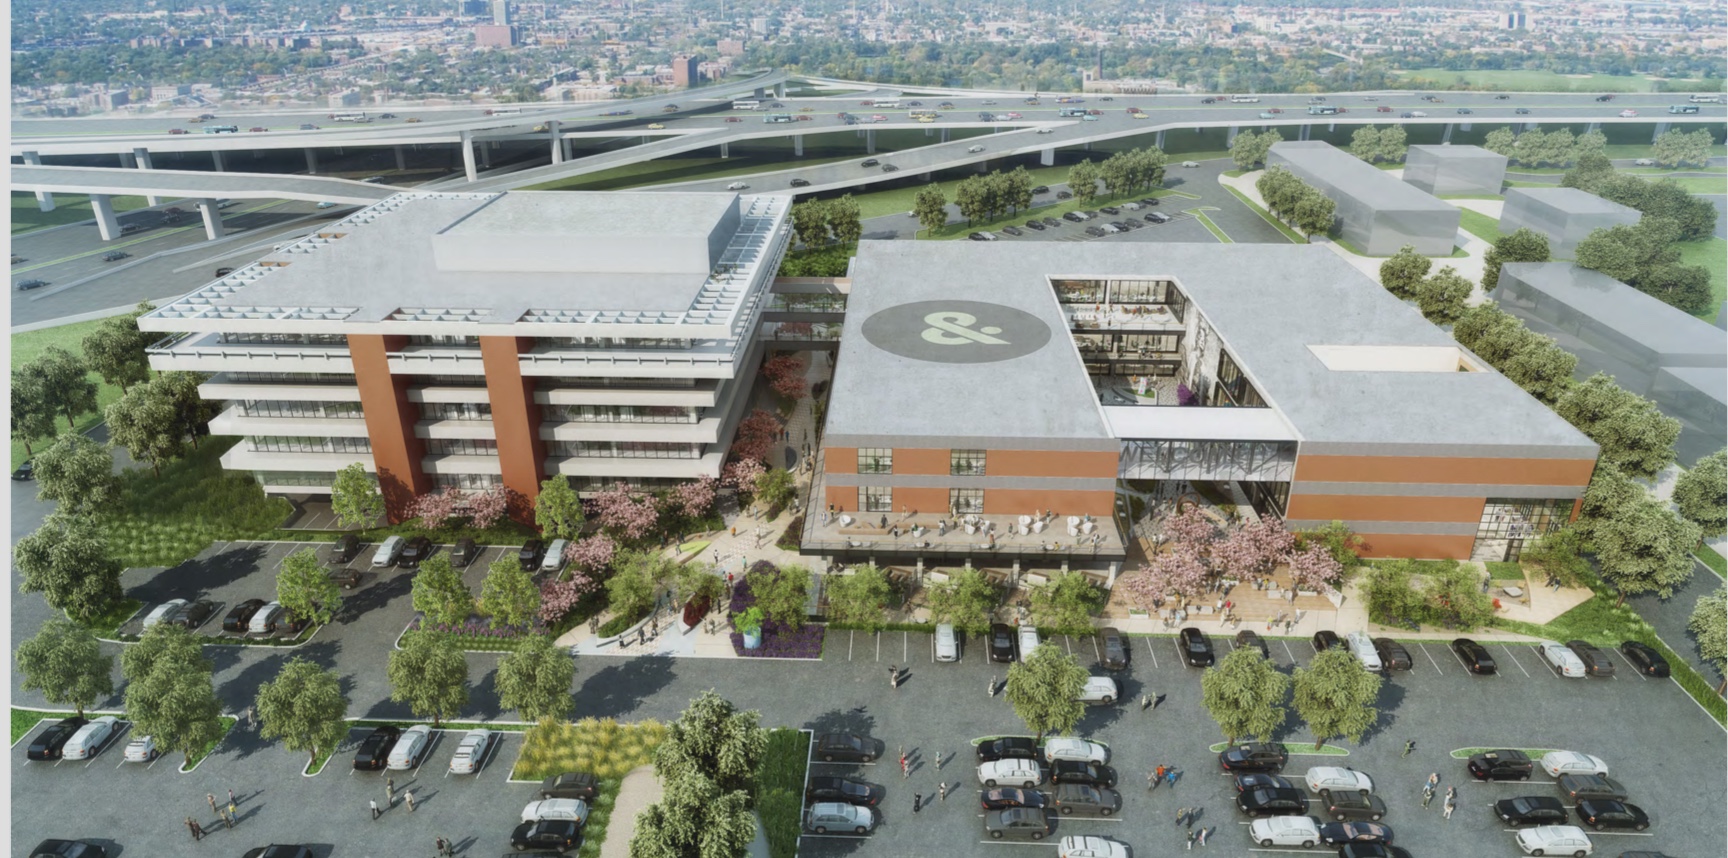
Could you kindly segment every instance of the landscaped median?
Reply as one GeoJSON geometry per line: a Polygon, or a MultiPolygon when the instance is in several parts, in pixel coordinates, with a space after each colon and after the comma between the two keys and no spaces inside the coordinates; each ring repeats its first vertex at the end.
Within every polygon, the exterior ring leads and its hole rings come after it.
{"type": "Polygon", "coordinates": [[[614,719],[590,719],[577,722],[547,722],[527,728],[524,744],[510,777],[512,783],[538,783],[548,777],[568,772],[586,772],[594,774],[599,781],[598,794],[591,804],[588,820],[584,827],[579,855],[583,858],[598,858],[624,775],[637,768],[651,763],[656,750],[666,737],[666,725],[650,720],[622,725],[614,719]]]}
{"type": "MultiPolygon", "coordinates": [[[[77,715],[72,711],[50,711],[12,707],[11,712],[11,746],[15,746],[32,732],[44,721],[56,722],[77,715]]],[[[190,773],[217,747],[237,723],[238,719],[228,716],[220,716],[220,729],[214,739],[198,751],[187,755],[178,771],[182,773],[190,773]]],[[[84,718],[91,719],[103,715],[112,715],[124,722],[130,721],[123,710],[86,710],[84,718]]],[[[118,739],[111,739],[108,750],[118,743],[118,739]]]]}
{"type": "MultiPolygon", "coordinates": [[[[1318,748],[1311,742],[1272,742],[1271,744],[1281,747],[1291,756],[1349,756],[1350,750],[1338,746],[1329,744],[1325,744],[1318,748]]],[[[1217,743],[1208,747],[1209,752],[1220,753],[1233,746],[1232,743],[1217,743]]]]}
{"type": "Polygon", "coordinates": [[[811,735],[809,731],[782,727],[769,731],[766,751],[758,772],[756,807],[769,847],[770,858],[795,858],[801,832],[811,735]]]}

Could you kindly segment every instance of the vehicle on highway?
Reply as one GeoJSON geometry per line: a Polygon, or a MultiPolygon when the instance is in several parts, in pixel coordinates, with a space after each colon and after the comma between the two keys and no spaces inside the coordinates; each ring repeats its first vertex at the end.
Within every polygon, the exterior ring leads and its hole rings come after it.
{"type": "Polygon", "coordinates": [[[967,151],[970,153],[978,153],[984,151],[985,147],[981,145],[976,145],[969,147],[967,151]]]}
{"type": "Polygon", "coordinates": [[[986,813],[984,830],[992,839],[1001,840],[1007,839],[1041,841],[1054,830],[1045,809],[1029,808],[1012,808],[986,813]]]}
{"type": "Polygon", "coordinates": [[[1453,639],[1450,646],[1454,653],[1464,664],[1469,672],[1480,675],[1491,675],[1497,673],[1497,664],[1484,646],[1468,638],[1453,639]]]}
{"type": "Polygon", "coordinates": [[[1385,105],[1381,105],[1376,107],[1376,112],[1385,113],[1389,113],[1393,112],[1393,108],[1389,106],[1385,105]]]}
{"type": "Polygon", "coordinates": [[[228,632],[243,633],[247,631],[251,619],[265,604],[264,600],[254,598],[238,603],[226,614],[222,622],[222,629],[228,632]]]}
{"type": "Polygon", "coordinates": [[[322,210],[336,207],[338,203],[327,201],[317,203],[316,208],[322,210]]]}
{"type": "Polygon", "coordinates": [[[1612,676],[1615,671],[1615,665],[1613,661],[1605,652],[1584,640],[1573,640],[1567,642],[1566,647],[1576,654],[1582,663],[1588,675],[1595,677],[1601,677],[1612,676]]]}
{"type": "Polygon", "coordinates": [[[1471,756],[1467,763],[1467,769],[1474,779],[1487,781],[1529,780],[1534,770],[1534,763],[1523,751],[1514,749],[1500,749],[1488,751],[1471,756]]]}
{"type": "Polygon", "coordinates": [[[1468,115],[1473,114],[1473,110],[1468,107],[1460,107],[1456,109],[1456,114],[1461,115],[1468,115]]]}
{"type": "Polygon", "coordinates": [[[1557,788],[1562,795],[1575,801],[1596,799],[1624,801],[1628,796],[1628,791],[1618,781],[1603,775],[1562,775],[1557,782],[1557,788]]]}
{"type": "Polygon", "coordinates": [[[1263,111],[1259,113],[1258,118],[1263,119],[1272,119],[1276,118],[1274,114],[1268,111],[1263,111]]]}
{"type": "Polygon", "coordinates": [[[790,179],[790,187],[807,187],[811,184],[808,179],[799,178],[790,179]]]}
{"type": "Polygon", "coordinates": [[[1022,736],[1008,736],[981,742],[977,747],[976,753],[978,762],[982,763],[1005,759],[1022,759],[1036,761],[1042,757],[1039,744],[1035,738],[1022,736]]]}
{"type": "Polygon", "coordinates": [[[1336,846],[1346,843],[1372,843],[1390,845],[1394,839],[1394,832],[1389,826],[1370,822],[1335,822],[1322,825],[1320,829],[1321,841],[1329,845],[1336,846]]]}
{"type": "Polygon", "coordinates": [[[1631,118],[1636,117],[1639,115],[1637,111],[1632,109],[1621,110],[1618,115],[1622,118],[1631,118]]]}
{"type": "Polygon", "coordinates": [[[895,164],[883,164],[880,169],[886,173],[890,173],[898,171],[899,169],[895,164]]]}
{"type": "Polygon", "coordinates": [[[56,723],[37,735],[27,748],[27,759],[38,761],[59,760],[64,747],[74,734],[88,723],[86,719],[78,717],[69,717],[56,723]]]}
{"type": "Polygon", "coordinates": [[[135,735],[128,743],[123,752],[123,761],[129,763],[148,763],[160,756],[160,752],[156,745],[152,736],[146,735],[135,735]]]}
{"type": "Polygon", "coordinates": [[[500,732],[482,728],[478,728],[466,732],[455,750],[448,770],[450,774],[470,774],[478,772],[488,754],[501,738],[500,732]]]}
{"type": "Polygon", "coordinates": [[[1366,670],[1377,672],[1383,671],[1383,666],[1372,640],[1365,631],[1357,630],[1349,633],[1346,637],[1346,645],[1349,650],[1358,660],[1366,670]]]}
{"type": "Polygon", "coordinates": [[[1561,676],[1571,678],[1582,678],[1587,674],[1583,660],[1567,646],[1555,641],[1541,641],[1537,647],[1541,655],[1561,676]]]}
{"type": "Polygon", "coordinates": [[[731,123],[738,123],[743,121],[741,117],[733,116],[728,116],[724,118],[724,122],[731,123]]]}
{"type": "Polygon", "coordinates": [[[1092,122],[1099,121],[1099,117],[1091,114],[1087,114],[1080,117],[1083,121],[1092,122]]]}
{"type": "Polygon", "coordinates": [[[385,768],[390,754],[401,734],[400,728],[386,725],[374,728],[361,742],[354,755],[352,767],[357,770],[377,770],[385,768]]]}
{"type": "Polygon", "coordinates": [[[1296,815],[1287,815],[1254,820],[1249,826],[1250,840],[1262,847],[1282,846],[1312,848],[1320,841],[1319,823],[1311,817],[1296,815]]]}
{"type": "Polygon", "coordinates": [[[818,736],[812,753],[826,762],[843,761],[869,763],[881,755],[882,743],[868,737],[850,733],[826,733],[818,736]]]}
{"type": "Polygon", "coordinates": [[[866,834],[875,826],[876,818],[872,809],[848,804],[833,802],[821,802],[811,806],[806,814],[804,822],[806,830],[818,834],[825,834],[831,831],[849,831],[858,835],[866,834]]]}
{"type": "Polygon", "coordinates": [[[512,831],[510,839],[512,849],[520,852],[532,849],[549,849],[559,852],[565,852],[575,847],[581,829],[577,823],[567,820],[536,820],[521,823],[512,831]]]}
{"type": "Polygon", "coordinates": [[[879,804],[885,793],[882,787],[849,778],[839,777],[818,776],[811,777],[806,789],[805,800],[809,802],[840,802],[864,806],[874,806],[879,804]]]}
{"type": "Polygon", "coordinates": [[[1517,831],[1515,842],[1525,854],[1533,856],[1560,855],[1570,855],[1582,858],[1593,853],[1593,844],[1582,829],[1572,825],[1547,825],[1517,831]]]}
{"type": "Polygon", "coordinates": [[[102,256],[102,261],[107,262],[117,261],[131,257],[131,253],[124,251],[117,250],[108,252],[102,256]]]}
{"type": "Polygon", "coordinates": [[[420,764],[431,744],[431,729],[429,725],[417,724],[403,731],[388,755],[387,768],[398,771],[413,769],[420,764]]]}
{"type": "Polygon", "coordinates": [[[1219,762],[1222,770],[1232,773],[1268,773],[1275,774],[1281,770],[1288,760],[1288,752],[1280,745],[1269,743],[1252,742],[1239,744],[1221,751],[1219,755],[1219,762]]]}
{"type": "Polygon", "coordinates": [[[1611,94],[1604,94],[1596,97],[1595,101],[1600,102],[1607,102],[1613,100],[1614,96],[1611,94]]]}
{"type": "Polygon", "coordinates": [[[1540,765],[1550,776],[1558,778],[1563,775],[1608,775],[1609,771],[1607,764],[1599,758],[1592,755],[1570,751],[1553,751],[1544,755],[1540,760],[1540,765]]]}
{"type": "MultiPolygon", "coordinates": [[[[1101,662],[1107,670],[1121,670],[1128,668],[1131,658],[1132,648],[1127,638],[1115,627],[1103,627],[1098,630],[1097,639],[1101,656],[1101,662]]],[[[1030,221],[1027,225],[1031,227],[1036,221],[1030,221]]],[[[1044,229],[1040,223],[1035,229],[1044,229]]]]}
{"type": "Polygon", "coordinates": [[[1413,668],[1413,660],[1408,650],[1401,644],[1390,638],[1374,638],[1373,643],[1385,671],[1409,670],[1413,668]]]}
{"type": "Polygon", "coordinates": [[[49,285],[47,281],[34,278],[19,281],[15,283],[15,288],[20,291],[27,291],[44,287],[49,285]]]}
{"type": "Polygon", "coordinates": [[[248,129],[248,133],[264,133],[269,131],[268,127],[255,126],[248,129]]]}
{"type": "Polygon", "coordinates": [[[1058,858],[1129,858],[1129,849],[1125,844],[1099,836],[1066,836],[1059,841],[1058,858]]]}
{"type": "Polygon", "coordinates": [[[1035,133],[1040,135],[1053,133],[1055,129],[1045,126],[1037,129],[1035,133]]]}
{"type": "Polygon", "coordinates": [[[996,788],[982,791],[980,795],[982,809],[986,812],[1018,807],[1033,808],[1043,808],[1049,803],[1045,793],[1032,789],[1014,788],[996,788]]]}
{"type": "Polygon", "coordinates": [[[166,132],[170,135],[185,135],[190,133],[187,129],[179,128],[171,128],[166,132]]]}
{"type": "Polygon", "coordinates": [[[1299,789],[1258,788],[1238,793],[1236,801],[1239,810],[1250,817],[1305,815],[1308,811],[1307,796],[1299,789]]]}
{"type": "Polygon", "coordinates": [[[1135,119],[1142,120],[1148,120],[1152,117],[1149,113],[1137,112],[1132,114],[1135,119]]]}
{"type": "Polygon", "coordinates": [[[1667,660],[1653,648],[1641,642],[1629,640],[1623,642],[1620,646],[1621,653],[1639,672],[1647,676],[1663,678],[1670,676],[1671,671],[1667,660]]]}
{"type": "Polygon", "coordinates": [[[1067,200],[1072,198],[1073,196],[1072,192],[1067,190],[1061,190],[1057,192],[1056,196],[1058,200],[1067,200]]]}
{"type": "Polygon", "coordinates": [[[1179,644],[1185,663],[1190,667],[1209,667],[1214,664],[1215,658],[1212,644],[1204,632],[1195,627],[1184,627],[1179,634],[1179,644]]]}
{"type": "Polygon", "coordinates": [[[1326,795],[1335,792],[1354,792],[1365,797],[1373,792],[1373,784],[1371,778],[1366,774],[1349,767],[1327,766],[1311,767],[1306,773],[1304,779],[1305,785],[1310,791],[1322,795],[1326,795]]]}
{"type": "Polygon", "coordinates": [[[651,123],[645,127],[649,130],[662,130],[666,128],[665,124],[657,123],[651,123]]]}
{"type": "Polygon", "coordinates": [[[375,551],[370,565],[374,568],[388,568],[396,563],[406,541],[401,535],[391,535],[382,542],[375,551]]]}
{"type": "Polygon", "coordinates": [[[1506,824],[1515,826],[1526,825],[1542,825],[1565,824],[1568,818],[1566,807],[1559,799],[1547,796],[1521,796],[1497,801],[1494,805],[1495,814],[1506,824]]]}
{"type": "Polygon", "coordinates": [[[1593,830],[1600,831],[1607,829],[1627,829],[1641,831],[1648,829],[1650,820],[1646,812],[1640,807],[1615,800],[1601,799],[1588,799],[1579,802],[1575,809],[1579,820],[1593,830]]]}
{"type": "Polygon", "coordinates": [[[528,803],[520,814],[520,821],[525,822],[541,820],[563,820],[573,822],[580,826],[586,823],[589,813],[589,806],[585,801],[577,799],[555,799],[536,800],[528,803]]]}
{"type": "Polygon", "coordinates": [[[119,731],[120,720],[114,716],[106,715],[91,720],[79,728],[63,745],[61,755],[64,760],[87,760],[100,751],[119,731]]]}
{"type": "Polygon", "coordinates": [[[1017,786],[1027,789],[1036,788],[1044,779],[1044,770],[1035,760],[1012,758],[1005,758],[979,764],[977,771],[979,783],[988,788],[1006,785],[1017,786]]]}
{"type": "Polygon", "coordinates": [[[746,189],[750,186],[746,183],[741,181],[737,181],[730,183],[726,186],[726,190],[733,190],[733,191],[746,189]]]}
{"type": "Polygon", "coordinates": [[[561,798],[591,801],[598,796],[598,779],[594,774],[585,772],[569,772],[547,777],[542,781],[539,792],[541,799],[561,798]]]}
{"type": "Polygon", "coordinates": [[[1645,167],[1652,167],[1657,165],[1657,163],[1654,159],[1644,158],[1634,160],[1634,166],[1645,167]]]}

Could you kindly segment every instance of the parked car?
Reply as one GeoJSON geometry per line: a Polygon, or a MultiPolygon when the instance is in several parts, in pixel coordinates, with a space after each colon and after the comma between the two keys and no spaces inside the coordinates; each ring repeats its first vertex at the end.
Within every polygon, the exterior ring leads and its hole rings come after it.
{"type": "Polygon", "coordinates": [[[539,792],[541,799],[563,798],[593,801],[598,795],[598,779],[594,774],[585,772],[570,772],[547,777],[542,781],[539,792]]]}
{"type": "Polygon", "coordinates": [[[1058,858],[1128,858],[1130,849],[1124,844],[1101,836],[1066,836],[1059,841],[1058,858]]]}
{"type": "Polygon", "coordinates": [[[805,822],[806,830],[818,834],[825,834],[831,831],[848,831],[858,835],[867,834],[875,826],[875,814],[870,808],[835,802],[821,802],[811,806],[806,813],[805,822]]]}
{"type": "Polygon", "coordinates": [[[520,820],[524,822],[542,820],[562,820],[572,822],[580,826],[585,824],[589,814],[589,806],[585,801],[577,799],[545,799],[531,802],[525,806],[520,815],[520,820]]]}
{"type": "Polygon", "coordinates": [[[1342,640],[1333,630],[1319,630],[1311,638],[1311,645],[1316,653],[1332,648],[1345,646],[1342,640]]]}
{"type": "Polygon", "coordinates": [[[1351,843],[1340,846],[1338,852],[1339,858],[1412,858],[1412,853],[1400,847],[1374,843],[1351,843]]]}
{"type": "Polygon", "coordinates": [[[269,846],[254,848],[243,853],[242,858],[313,858],[313,853],[310,848],[303,845],[290,845],[274,844],[269,846]]]}
{"type": "Polygon", "coordinates": [[[179,609],[187,603],[185,599],[173,599],[165,602],[152,609],[142,622],[142,628],[147,630],[162,622],[172,618],[179,609]]]}
{"type": "Polygon", "coordinates": [[[1246,648],[1257,650],[1263,658],[1270,660],[1269,647],[1261,636],[1253,630],[1240,630],[1234,638],[1235,647],[1239,649],[1246,648]]]}
{"type": "Polygon", "coordinates": [[[1369,822],[1335,822],[1322,825],[1320,829],[1321,841],[1329,845],[1336,846],[1346,843],[1372,843],[1390,845],[1394,838],[1394,831],[1386,825],[1369,822]]]}
{"type": "Polygon", "coordinates": [[[952,623],[941,623],[936,626],[933,642],[934,657],[937,662],[946,663],[957,662],[960,658],[960,644],[958,635],[952,623]]]}
{"type": "Polygon", "coordinates": [[[64,760],[86,760],[94,756],[115,736],[119,729],[119,719],[112,715],[97,717],[80,727],[63,745],[61,755],[64,760]]]}
{"type": "Polygon", "coordinates": [[[34,473],[34,469],[33,460],[27,459],[12,472],[12,479],[16,481],[28,481],[33,479],[34,473]]]}
{"type": "Polygon", "coordinates": [[[548,545],[544,556],[539,566],[539,570],[543,573],[552,574],[559,572],[564,566],[565,559],[564,555],[570,544],[566,539],[559,538],[551,541],[548,545]]]}
{"type": "Polygon", "coordinates": [[[1620,644],[1620,652],[1639,672],[1647,676],[1665,678],[1670,676],[1670,666],[1663,656],[1653,648],[1641,642],[1629,640],[1620,644]]]}
{"type": "Polygon", "coordinates": [[[331,545],[328,556],[329,563],[345,564],[351,561],[358,555],[360,544],[357,536],[353,534],[341,534],[331,545]]]}
{"type": "Polygon", "coordinates": [[[1031,790],[1044,781],[1044,771],[1035,760],[1006,758],[980,764],[977,771],[978,780],[984,787],[991,788],[1003,785],[1015,785],[1031,790]]]}
{"type": "Polygon", "coordinates": [[[1069,737],[1053,737],[1046,740],[1043,747],[1044,759],[1049,762],[1061,760],[1092,762],[1102,764],[1108,761],[1109,751],[1104,745],[1084,739],[1069,737]]]}
{"type": "Polygon", "coordinates": [[[1112,206],[1103,206],[1098,210],[1112,216],[1119,215],[1121,210],[1119,208],[1112,206]]]}
{"type": "Polygon", "coordinates": [[[1039,219],[1030,219],[1024,223],[1026,227],[1037,231],[1042,231],[1047,228],[1039,219]]]}
{"type": "Polygon", "coordinates": [[[1024,808],[1013,808],[989,812],[985,815],[985,831],[992,839],[1001,840],[1007,839],[1041,841],[1050,834],[1053,827],[1044,809],[1024,808]]]}
{"type": "Polygon", "coordinates": [[[169,617],[163,621],[189,630],[197,629],[216,611],[216,604],[208,600],[196,600],[184,604],[169,617]]]}
{"type": "Polygon", "coordinates": [[[816,776],[811,778],[806,788],[805,800],[809,802],[840,802],[864,806],[875,806],[879,804],[885,793],[882,787],[849,778],[841,777],[816,776]]]}
{"type": "Polygon", "coordinates": [[[1559,855],[1587,856],[1593,852],[1593,845],[1583,830],[1575,826],[1565,825],[1548,825],[1520,830],[1515,837],[1515,841],[1525,854],[1534,856],[1559,855]]]}
{"type": "Polygon", "coordinates": [[[1497,665],[1493,658],[1482,645],[1468,638],[1457,638],[1450,643],[1453,651],[1471,673],[1482,675],[1491,675],[1497,673],[1497,665]]]}
{"type": "Polygon", "coordinates": [[[1512,749],[1502,749],[1489,751],[1471,756],[1466,767],[1474,779],[1488,781],[1529,780],[1534,770],[1534,764],[1523,751],[1512,749]]]}
{"type": "Polygon", "coordinates": [[[1377,796],[1345,791],[1334,791],[1327,794],[1322,801],[1325,815],[1339,821],[1354,820],[1380,821],[1386,813],[1386,804],[1377,796]]]}
{"type": "Polygon", "coordinates": [[[1082,702],[1091,705],[1108,705],[1114,703],[1119,697],[1119,690],[1115,680],[1108,677],[1098,677],[1094,676],[1087,680],[1078,699],[1082,702]]]}
{"type": "Polygon", "coordinates": [[[272,601],[264,604],[250,618],[247,625],[247,633],[254,634],[267,634],[275,630],[285,610],[279,602],[272,601]]]}
{"type": "Polygon", "coordinates": [[[460,741],[454,753],[448,769],[450,774],[474,774],[484,765],[486,757],[502,736],[499,732],[488,729],[478,728],[467,731],[460,741]]]}
{"type": "Polygon", "coordinates": [[[1057,228],[1062,225],[1062,221],[1052,217],[1045,217],[1040,220],[1046,227],[1057,228]]]}
{"type": "Polygon", "coordinates": [[[1390,638],[1374,638],[1373,643],[1381,661],[1384,671],[1396,671],[1409,670],[1413,668],[1413,660],[1408,650],[1401,644],[1390,638]]]}
{"type": "Polygon", "coordinates": [[[330,570],[329,574],[332,580],[342,589],[355,589],[363,579],[359,570],[344,567],[330,570]]]}
{"type": "Polygon", "coordinates": [[[107,852],[97,844],[81,841],[71,841],[55,839],[48,839],[39,843],[28,854],[30,858],[107,858],[107,852]]]}
{"type": "Polygon", "coordinates": [[[1045,793],[1033,789],[1011,788],[997,788],[981,791],[981,807],[985,812],[1020,807],[1039,809],[1044,807],[1049,803],[1045,793]]]}
{"type": "Polygon", "coordinates": [[[395,564],[406,540],[398,535],[391,535],[384,540],[375,551],[370,565],[374,568],[387,568],[395,564]]]}
{"type": "Polygon", "coordinates": [[[510,839],[512,848],[519,852],[531,849],[549,849],[559,852],[564,852],[574,848],[580,833],[580,828],[575,822],[566,820],[537,820],[520,823],[512,832],[510,839]]]}
{"type": "Polygon", "coordinates": [[[1098,640],[1102,664],[1106,669],[1115,670],[1127,669],[1131,660],[1131,647],[1127,638],[1115,627],[1104,627],[1098,631],[1098,640]]]}
{"type": "Polygon", "coordinates": [[[1346,638],[1347,647],[1363,666],[1367,670],[1375,672],[1383,671],[1383,666],[1372,640],[1365,631],[1357,630],[1349,633],[1346,638]]]}
{"type": "Polygon", "coordinates": [[[1332,766],[1311,767],[1306,773],[1304,778],[1305,784],[1309,791],[1323,795],[1335,792],[1354,792],[1364,796],[1371,794],[1373,790],[1373,783],[1369,776],[1352,768],[1332,766]]]}
{"type": "Polygon", "coordinates": [[[1575,801],[1596,799],[1624,801],[1628,796],[1626,789],[1617,781],[1604,775],[1585,775],[1562,775],[1557,782],[1557,787],[1562,795],[1575,801]]]}
{"type": "Polygon", "coordinates": [[[1159,224],[1169,223],[1173,218],[1165,213],[1159,211],[1155,211],[1145,215],[1144,220],[1150,223],[1159,224]]]}
{"type": "Polygon", "coordinates": [[[249,599],[238,604],[228,612],[223,621],[222,626],[223,630],[228,632],[243,633],[247,631],[251,617],[264,606],[265,602],[261,599],[249,599]]]}
{"type": "Polygon", "coordinates": [[[1017,631],[1017,641],[1020,661],[1025,662],[1040,643],[1036,628],[1030,624],[1020,626],[1017,631]]]}
{"type": "Polygon", "coordinates": [[[1023,759],[1037,761],[1042,755],[1037,740],[1031,737],[1009,736],[981,742],[977,747],[977,759],[980,764],[1005,759],[1023,759]]]}
{"type": "Polygon", "coordinates": [[[1003,623],[995,623],[991,625],[990,634],[989,657],[992,662],[1003,663],[1011,663],[1015,660],[1014,639],[1014,632],[1013,627],[1003,623]]]}
{"type": "Polygon", "coordinates": [[[1237,745],[1219,752],[1219,765],[1224,771],[1234,773],[1278,773],[1288,761],[1288,752],[1279,744],[1252,742],[1237,745]]]}
{"type": "Polygon", "coordinates": [[[1190,667],[1211,667],[1215,660],[1213,648],[1209,639],[1200,629],[1193,627],[1184,627],[1179,634],[1179,644],[1186,664],[1190,667]]]}
{"type": "Polygon", "coordinates": [[[1049,780],[1053,783],[1076,783],[1107,787],[1113,787],[1117,782],[1117,774],[1114,769],[1106,765],[1074,760],[1060,760],[1050,763],[1049,780]]]}
{"type": "Polygon", "coordinates": [[[479,551],[473,539],[469,538],[463,538],[456,541],[449,552],[449,556],[453,566],[457,568],[465,568],[477,558],[479,551]]]}
{"type": "Polygon", "coordinates": [[[1279,846],[1313,848],[1319,841],[1319,824],[1314,818],[1298,815],[1287,815],[1255,820],[1249,825],[1250,840],[1262,847],[1279,846]]]}
{"type": "Polygon", "coordinates": [[[161,755],[151,735],[135,735],[128,743],[123,753],[123,761],[129,763],[149,763],[161,755]]]}
{"type": "Polygon", "coordinates": [[[1101,786],[1075,783],[1064,783],[1057,786],[1052,801],[1052,807],[1062,814],[1067,815],[1077,814],[1090,817],[1112,817],[1122,805],[1120,795],[1116,790],[1101,786]]]}
{"type": "Polygon", "coordinates": [[[1557,778],[1563,775],[1608,775],[1609,771],[1607,764],[1599,758],[1591,755],[1569,751],[1555,751],[1545,754],[1540,760],[1541,767],[1551,776],[1557,778]]]}
{"type": "Polygon", "coordinates": [[[435,549],[430,539],[424,536],[414,536],[404,543],[398,555],[397,560],[398,565],[404,568],[417,568],[419,564],[432,555],[435,549]]]}
{"type": "Polygon", "coordinates": [[[1495,802],[1494,807],[1495,813],[1504,823],[1515,826],[1526,825],[1542,825],[1565,824],[1568,818],[1566,806],[1557,798],[1545,796],[1520,796],[1495,802]]]}
{"type": "MultiPolygon", "coordinates": [[[[1587,799],[1577,803],[1575,810],[1579,820],[1593,830],[1600,831],[1607,829],[1627,829],[1641,831],[1648,829],[1650,820],[1647,814],[1642,808],[1616,800],[1606,799],[1587,799]]],[[[71,758],[70,750],[66,757],[71,758]]]]}
{"type": "Polygon", "coordinates": [[[1537,648],[1543,657],[1561,676],[1571,678],[1583,678],[1587,671],[1584,662],[1572,649],[1556,641],[1541,641],[1537,648]]]}
{"type": "Polygon", "coordinates": [[[353,760],[353,768],[357,770],[378,770],[386,767],[389,756],[401,733],[400,728],[386,725],[374,728],[362,741],[356,750],[353,760]]]}
{"type": "Polygon", "coordinates": [[[1258,788],[1253,790],[1238,793],[1236,800],[1239,810],[1250,817],[1301,815],[1308,813],[1307,796],[1299,789],[1258,788]]]}
{"type": "Polygon", "coordinates": [[[1238,792],[1261,788],[1295,789],[1296,785],[1288,779],[1277,775],[1261,773],[1236,774],[1233,779],[1238,792]]]}
{"type": "Polygon", "coordinates": [[[1018,228],[1012,225],[1009,225],[1001,227],[1001,231],[1006,234],[1017,237],[1023,235],[1023,232],[1018,228]]]}
{"type": "Polygon", "coordinates": [[[388,756],[387,767],[391,770],[408,770],[417,767],[423,759],[431,743],[431,729],[428,725],[417,724],[402,732],[388,756]]]}
{"type": "Polygon", "coordinates": [[[519,548],[518,559],[519,565],[522,571],[531,573],[536,571],[543,557],[545,550],[545,543],[538,539],[529,539],[519,548]]]}
{"type": "Polygon", "coordinates": [[[64,747],[74,734],[88,723],[86,719],[78,717],[69,717],[56,723],[37,735],[27,748],[27,759],[38,761],[57,760],[61,758],[64,747]]]}
{"type": "Polygon", "coordinates": [[[1577,655],[1583,664],[1587,674],[1594,677],[1601,677],[1612,676],[1615,671],[1615,665],[1611,658],[1603,651],[1584,640],[1573,640],[1567,642],[1566,646],[1577,655]]]}
{"type": "Polygon", "coordinates": [[[826,762],[843,761],[869,763],[881,756],[882,743],[871,738],[849,733],[826,733],[818,736],[813,754],[826,762]]]}

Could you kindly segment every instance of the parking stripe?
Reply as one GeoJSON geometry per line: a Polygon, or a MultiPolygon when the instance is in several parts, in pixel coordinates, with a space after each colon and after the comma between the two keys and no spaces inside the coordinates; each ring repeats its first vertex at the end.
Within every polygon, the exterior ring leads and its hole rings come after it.
{"type": "Polygon", "coordinates": [[[1513,654],[1512,649],[1509,645],[1502,643],[1502,648],[1506,653],[1509,660],[1516,665],[1527,678],[1531,676],[1518,659],[1513,654]]]}
{"type": "Polygon", "coordinates": [[[1439,674],[1444,675],[1444,671],[1441,669],[1439,664],[1427,650],[1425,644],[1418,643],[1418,647],[1430,661],[1431,663],[1439,674]]]}
{"type": "Polygon", "coordinates": [[[1280,642],[1287,654],[1292,665],[1296,664],[1296,658],[1290,649],[1287,640],[1281,640],[1280,642]]]}
{"type": "MultiPolygon", "coordinates": [[[[1614,650],[1604,649],[1603,651],[1607,653],[1613,653],[1619,655],[1621,661],[1625,661],[1631,672],[1642,680],[1648,681],[1648,677],[1644,676],[1628,659],[1626,659],[1623,653],[1618,653],[1614,650]]],[[[1609,655],[1610,660],[1614,660],[1614,655],[1609,655]]],[[[1617,675],[1620,672],[1616,671],[1617,675]]]]}
{"type": "Polygon", "coordinates": [[[1159,666],[1156,657],[1155,648],[1152,642],[1153,638],[1148,636],[1147,640],[1149,652],[1153,661],[1153,665],[1155,669],[1159,666]]]}

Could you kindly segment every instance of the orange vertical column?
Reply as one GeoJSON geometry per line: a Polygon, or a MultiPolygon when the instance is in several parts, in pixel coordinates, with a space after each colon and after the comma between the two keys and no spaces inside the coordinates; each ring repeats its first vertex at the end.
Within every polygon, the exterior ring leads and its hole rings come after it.
{"type": "Polygon", "coordinates": [[[348,335],[349,347],[380,490],[385,501],[388,521],[395,524],[408,517],[408,509],[415,497],[428,491],[432,483],[421,467],[425,452],[424,444],[414,433],[419,411],[407,398],[409,378],[391,375],[387,361],[388,353],[405,345],[406,336],[348,335]]]}
{"type": "Polygon", "coordinates": [[[532,338],[479,337],[503,482],[511,492],[512,502],[510,513],[514,519],[526,523],[533,522],[533,505],[544,476],[545,449],[539,435],[540,417],[539,408],[534,399],[532,381],[521,374],[519,355],[532,347],[532,338]]]}

